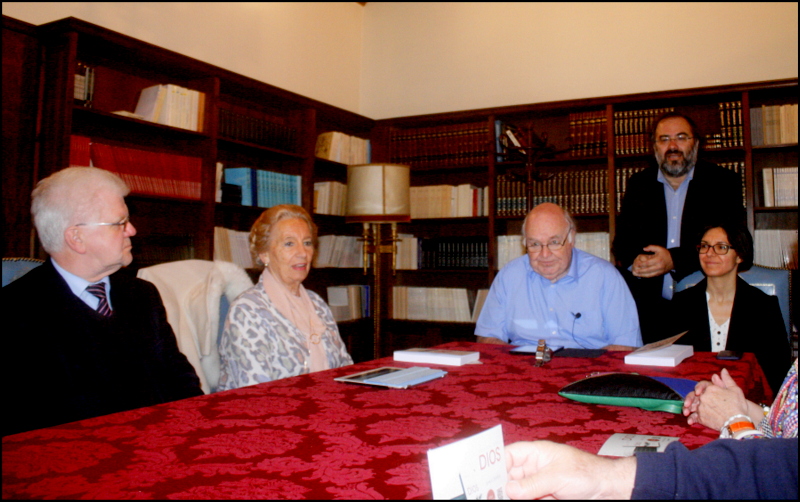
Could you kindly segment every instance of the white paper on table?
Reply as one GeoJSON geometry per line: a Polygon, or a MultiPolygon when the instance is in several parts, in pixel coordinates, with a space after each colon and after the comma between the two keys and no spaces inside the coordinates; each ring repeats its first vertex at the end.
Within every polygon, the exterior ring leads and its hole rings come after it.
{"type": "Polygon", "coordinates": [[[598,453],[599,455],[623,457],[628,456],[633,456],[637,447],[652,448],[656,448],[656,452],[663,452],[669,444],[680,439],[676,437],[615,433],[605,442],[598,453]]]}
{"type": "Polygon", "coordinates": [[[443,499],[465,498],[470,499],[508,499],[504,491],[507,478],[502,430],[501,424],[464,439],[438,448],[428,450],[428,459],[430,471],[433,499],[443,499]]]}

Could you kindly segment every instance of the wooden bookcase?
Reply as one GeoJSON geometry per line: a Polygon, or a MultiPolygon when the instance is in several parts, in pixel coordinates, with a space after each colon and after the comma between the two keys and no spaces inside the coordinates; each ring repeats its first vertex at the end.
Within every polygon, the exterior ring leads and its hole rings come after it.
{"type": "MultiPolygon", "coordinates": [[[[524,214],[531,208],[537,183],[552,183],[558,190],[553,201],[568,206],[576,219],[579,232],[609,232],[609,243],[613,240],[618,212],[626,178],[654,162],[649,140],[644,136],[659,111],[670,107],[693,117],[704,137],[701,158],[739,170],[742,177],[743,198],[750,230],[771,229],[797,229],[797,207],[764,207],[761,170],[766,167],[797,166],[797,143],[752,147],[750,107],[797,103],[797,78],[785,80],[534,104],[378,120],[375,133],[374,160],[390,162],[406,157],[408,146],[391,139],[425,133],[441,125],[485,122],[487,133],[484,155],[467,164],[455,154],[450,164],[445,161],[411,163],[411,186],[472,183],[488,189],[492,208],[487,217],[416,220],[400,226],[400,232],[413,234],[420,239],[443,235],[487,235],[489,239],[489,268],[477,271],[449,270],[424,270],[400,271],[388,285],[453,287],[474,290],[489,287],[496,273],[497,235],[520,234],[524,214]],[[555,176],[555,181],[529,181],[524,159],[496,156],[495,121],[516,125],[524,139],[528,130],[545,137],[557,155],[537,161],[536,166],[542,173],[555,176]],[[527,204],[515,215],[509,216],[499,207],[504,195],[497,177],[509,174],[526,185],[527,204]],[[604,179],[603,209],[598,210],[596,203],[580,206],[574,194],[593,190],[574,180],[581,175],[604,179]],[[589,121],[590,141],[576,137],[576,121],[589,121]]],[[[387,342],[386,350],[472,338],[473,323],[446,323],[426,321],[387,320],[384,338],[387,342]]]]}
{"type": "MultiPolygon", "coordinates": [[[[199,200],[133,193],[126,198],[137,232],[133,264],[125,270],[129,273],[160,262],[184,259],[213,259],[215,225],[246,232],[265,208],[216,202],[216,163],[302,176],[302,205],[312,213],[314,181],[332,180],[346,181],[346,166],[314,158],[315,141],[319,132],[334,130],[369,139],[374,124],[372,120],[74,18],[68,18],[34,28],[42,48],[41,142],[38,146],[39,162],[32,183],[70,164],[70,142],[73,135],[87,137],[96,142],[124,148],[200,158],[202,182],[199,200]],[[203,122],[199,132],[159,124],[111,113],[120,110],[134,112],[142,89],[159,84],[173,84],[204,93],[203,122]],[[240,126],[246,122],[293,131],[283,142],[272,141],[268,134],[254,135],[224,126],[235,113],[240,126]],[[74,99],[75,73],[81,64],[94,70],[93,96],[90,102],[74,99]]],[[[369,283],[360,269],[314,269],[304,285],[326,298],[328,285],[369,283]]],[[[341,323],[340,331],[356,361],[372,358],[371,325],[368,319],[341,323]]],[[[320,234],[356,235],[361,229],[344,223],[344,216],[315,216],[320,234]]],[[[35,246],[30,253],[44,258],[44,252],[35,246]]],[[[257,269],[247,270],[257,280],[257,269]]],[[[25,205],[30,206],[28,187],[25,205]]]]}
{"type": "MultiPolygon", "coordinates": [[[[693,116],[704,134],[721,135],[703,143],[719,143],[719,148],[705,148],[701,155],[712,162],[743,166],[743,192],[750,229],[797,229],[797,207],[764,207],[762,169],[797,165],[797,143],[752,147],[750,108],[797,103],[797,79],[542,103],[387,119],[375,121],[71,17],[37,27],[4,17],[4,63],[11,60],[20,73],[18,79],[4,77],[4,107],[7,81],[25,106],[3,115],[18,132],[13,138],[4,134],[4,146],[10,146],[3,173],[19,180],[16,196],[3,198],[7,224],[5,256],[45,256],[33,240],[28,212],[30,190],[35,182],[70,164],[70,137],[79,135],[116,146],[201,158],[202,182],[199,200],[133,194],[127,199],[137,230],[135,260],[130,270],[177,258],[213,259],[214,226],[247,231],[263,209],[215,202],[217,162],[302,176],[302,204],[311,213],[315,181],[346,181],[346,165],[314,157],[316,138],[321,132],[336,131],[372,140],[372,162],[410,161],[413,186],[469,183],[488,190],[488,217],[417,219],[398,228],[421,239],[462,236],[488,238],[488,266],[463,269],[399,270],[393,277],[387,257],[383,258],[384,295],[379,299],[384,313],[381,351],[386,356],[394,349],[473,338],[473,323],[392,320],[392,286],[432,286],[465,288],[472,292],[489,287],[496,273],[497,236],[519,234],[524,214],[541,192],[564,204],[580,204],[574,193],[592,191],[592,204],[572,207],[580,232],[605,231],[612,240],[626,176],[652,163],[649,147],[641,145],[641,136],[650,117],[646,111],[672,107],[693,116]],[[142,88],[170,82],[205,94],[204,121],[199,133],[113,114],[117,110],[134,111],[142,88]],[[518,157],[497,157],[495,127],[498,122],[518,126],[524,140],[527,131],[544,136],[559,154],[538,160],[536,167],[558,181],[531,182],[524,162],[518,157]],[[279,144],[224,130],[222,115],[233,113],[293,130],[292,141],[279,144]],[[516,215],[498,214],[506,185],[497,182],[500,175],[523,181],[525,203],[516,215]],[[80,62],[95,69],[94,95],[90,104],[73,99],[75,72],[80,62]],[[741,142],[728,141],[736,135],[725,127],[728,103],[740,103],[741,142]],[[439,139],[428,139],[423,152],[404,150],[397,138],[435,133],[439,139]],[[467,147],[462,144],[446,133],[471,129],[467,147]],[[594,188],[574,184],[589,175],[594,188]],[[598,179],[604,193],[596,194],[598,179]]],[[[313,269],[305,285],[327,298],[327,286],[371,283],[371,278],[357,269],[313,269]]],[[[339,324],[343,336],[356,361],[372,358],[372,321],[365,319],[339,324]]],[[[342,216],[314,215],[320,234],[360,235],[361,226],[346,223],[342,216]]]]}

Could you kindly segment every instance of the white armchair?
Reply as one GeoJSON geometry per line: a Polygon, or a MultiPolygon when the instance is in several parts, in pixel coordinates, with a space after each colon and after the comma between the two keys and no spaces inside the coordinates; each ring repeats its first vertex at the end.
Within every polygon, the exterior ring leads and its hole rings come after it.
{"type": "Polygon", "coordinates": [[[154,284],[158,289],[166,309],[168,320],[175,333],[179,348],[196,370],[204,393],[216,392],[219,378],[219,354],[217,344],[230,303],[240,294],[253,285],[245,270],[232,263],[222,261],[185,260],[165,263],[140,269],[137,276],[154,284]]]}

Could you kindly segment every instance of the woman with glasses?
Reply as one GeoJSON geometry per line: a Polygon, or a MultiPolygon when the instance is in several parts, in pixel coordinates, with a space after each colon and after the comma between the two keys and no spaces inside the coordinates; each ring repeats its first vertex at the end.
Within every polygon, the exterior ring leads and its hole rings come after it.
{"type": "Polygon", "coordinates": [[[250,232],[250,246],[252,255],[264,269],[257,284],[243,293],[232,303],[220,341],[220,371],[219,390],[227,390],[351,364],[352,360],[341,338],[330,308],[320,296],[304,288],[302,283],[307,277],[311,267],[317,239],[317,230],[309,214],[300,205],[275,205],[264,211],[254,224],[250,232]]]}
{"type": "Polygon", "coordinates": [[[674,320],[670,327],[670,333],[689,332],[680,339],[679,343],[693,345],[696,351],[706,351],[719,352],[723,350],[754,352],[766,375],[773,392],[777,393],[791,363],[789,344],[777,298],[767,294],[738,277],[738,273],[748,270],[753,265],[753,241],[748,229],[741,224],[727,222],[705,228],[697,248],[702,271],[706,278],[695,286],[675,295],[670,313],[663,313],[674,320]]]}

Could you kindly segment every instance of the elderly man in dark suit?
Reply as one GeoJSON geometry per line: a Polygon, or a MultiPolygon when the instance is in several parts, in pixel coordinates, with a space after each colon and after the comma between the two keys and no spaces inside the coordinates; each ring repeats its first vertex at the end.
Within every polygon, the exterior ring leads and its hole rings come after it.
{"type": "Polygon", "coordinates": [[[711,222],[732,219],[744,221],[741,181],[738,174],[697,158],[701,139],[696,126],[690,117],[677,112],[668,112],[657,119],[651,136],[657,165],[633,175],[628,182],[617,225],[613,248],[614,255],[637,303],[644,343],[655,341],[650,337],[668,312],[675,283],[700,268],[695,246],[704,227],[711,222]]]}
{"type": "Polygon", "coordinates": [[[7,410],[3,431],[5,435],[175,400],[202,394],[197,375],[178,347],[157,289],[149,282],[115,273],[132,262],[131,238],[135,233],[124,198],[130,190],[119,177],[102,169],[81,167],[64,169],[39,182],[32,194],[32,213],[41,244],[51,257],[46,262],[2,290],[3,305],[6,313],[4,378],[7,410]]]}

